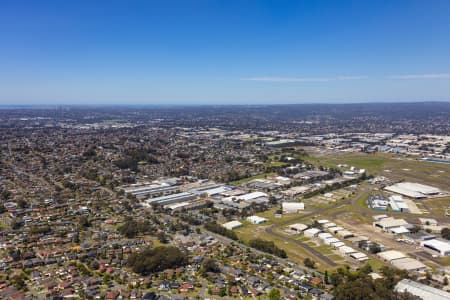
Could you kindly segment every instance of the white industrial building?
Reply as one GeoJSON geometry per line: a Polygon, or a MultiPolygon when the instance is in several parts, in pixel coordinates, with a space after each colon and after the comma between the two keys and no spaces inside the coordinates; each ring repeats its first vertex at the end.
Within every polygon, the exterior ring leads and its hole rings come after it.
{"type": "Polygon", "coordinates": [[[308,229],[304,231],[304,235],[308,237],[313,237],[317,236],[320,232],[323,232],[320,229],[316,228],[311,228],[309,229],[308,229]]]}
{"type": "Polygon", "coordinates": [[[332,238],[328,238],[324,240],[324,243],[327,245],[332,245],[333,243],[340,242],[340,240],[334,237],[330,237],[332,238]]]}
{"type": "Polygon", "coordinates": [[[386,261],[391,263],[393,261],[398,259],[402,259],[407,257],[405,254],[399,251],[395,250],[387,250],[389,251],[380,252],[376,255],[378,256],[382,259],[386,261]]]}
{"type": "Polygon", "coordinates": [[[322,220],[318,220],[317,222],[322,225],[323,225],[330,222],[331,221],[324,219],[320,219],[322,220]]]}
{"type": "Polygon", "coordinates": [[[346,239],[354,236],[354,234],[353,233],[349,231],[344,229],[345,230],[340,230],[336,232],[337,235],[342,238],[346,239]]]}
{"type": "Polygon", "coordinates": [[[403,279],[398,282],[394,289],[397,292],[403,293],[406,292],[419,297],[422,299],[431,300],[446,300],[450,299],[450,293],[440,289],[435,288],[407,279],[403,279]]]}
{"type": "Polygon", "coordinates": [[[386,217],[388,218],[383,218],[377,221],[373,222],[373,226],[383,229],[384,231],[388,231],[393,228],[402,226],[406,227],[409,225],[405,220],[401,219],[395,219],[391,217],[386,217]]]}
{"type": "Polygon", "coordinates": [[[443,256],[447,256],[450,255],[450,245],[448,242],[439,240],[437,239],[431,239],[433,240],[429,240],[421,242],[421,246],[425,248],[427,248],[437,252],[441,255],[443,256]]]}
{"type": "Polygon", "coordinates": [[[415,259],[408,257],[404,257],[406,258],[402,258],[391,261],[391,264],[398,269],[413,272],[421,272],[427,269],[427,266],[425,265],[421,262],[415,259]]]}
{"type": "Polygon", "coordinates": [[[300,223],[295,223],[297,224],[292,224],[288,226],[289,229],[300,233],[301,232],[302,232],[308,228],[308,226],[304,224],[300,223]]]}
{"type": "Polygon", "coordinates": [[[406,203],[401,195],[391,195],[389,198],[389,204],[393,212],[410,212],[410,209],[407,203],[406,203]]]}
{"type": "Polygon", "coordinates": [[[261,224],[267,221],[267,219],[265,218],[254,215],[255,216],[250,216],[246,218],[246,220],[253,224],[261,224]]]}
{"type": "Polygon", "coordinates": [[[154,198],[151,198],[144,201],[148,204],[150,204],[165,205],[174,203],[178,203],[185,202],[196,199],[198,196],[195,194],[187,192],[182,192],[180,193],[172,194],[154,198]]]}
{"type": "Polygon", "coordinates": [[[305,208],[305,204],[301,202],[282,202],[282,212],[286,214],[293,213],[298,213],[299,211],[303,211],[305,208]]]}
{"type": "Polygon", "coordinates": [[[398,226],[400,227],[396,227],[388,229],[388,232],[393,233],[391,234],[398,235],[405,234],[410,232],[407,228],[403,226],[398,226]]]}
{"type": "Polygon", "coordinates": [[[268,196],[269,195],[263,192],[252,192],[246,194],[237,196],[237,199],[249,203],[255,203],[259,204],[264,203],[268,203],[269,201],[268,196]]]}
{"type": "Polygon", "coordinates": [[[318,238],[322,240],[326,240],[326,239],[334,237],[331,234],[326,232],[323,232],[318,234],[318,238]]]}
{"type": "Polygon", "coordinates": [[[369,259],[366,254],[365,254],[361,252],[355,252],[350,254],[350,257],[359,261],[365,261],[369,259]]]}
{"type": "Polygon", "coordinates": [[[353,253],[354,253],[358,252],[354,249],[348,246],[344,246],[346,245],[340,247],[339,246],[338,251],[345,255],[349,255],[353,253]]]}
{"type": "Polygon", "coordinates": [[[323,224],[324,229],[325,228],[336,227],[336,224],[331,222],[323,224]]]}
{"type": "Polygon", "coordinates": [[[242,226],[242,223],[238,221],[232,221],[222,224],[223,227],[229,230],[231,230],[236,229],[242,226]]]}
{"type": "Polygon", "coordinates": [[[417,183],[405,182],[401,182],[384,188],[386,190],[398,194],[411,198],[416,199],[423,199],[427,197],[440,194],[441,190],[437,188],[430,186],[417,183]]]}
{"type": "Polygon", "coordinates": [[[341,241],[337,241],[339,242],[334,242],[329,245],[333,246],[335,248],[339,248],[345,245],[346,244],[341,241]]]}
{"type": "Polygon", "coordinates": [[[338,226],[334,226],[336,227],[331,227],[327,228],[328,231],[334,234],[339,231],[344,229],[345,228],[338,226]]]}

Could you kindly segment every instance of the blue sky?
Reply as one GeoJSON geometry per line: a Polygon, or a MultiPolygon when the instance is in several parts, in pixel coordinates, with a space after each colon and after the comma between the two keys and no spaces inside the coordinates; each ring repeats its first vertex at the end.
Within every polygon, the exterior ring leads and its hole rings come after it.
{"type": "Polygon", "coordinates": [[[0,104],[244,104],[430,101],[450,101],[450,1],[443,0],[341,1],[232,1],[170,1],[92,1],[38,1],[2,0],[0,4],[0,104]]]}

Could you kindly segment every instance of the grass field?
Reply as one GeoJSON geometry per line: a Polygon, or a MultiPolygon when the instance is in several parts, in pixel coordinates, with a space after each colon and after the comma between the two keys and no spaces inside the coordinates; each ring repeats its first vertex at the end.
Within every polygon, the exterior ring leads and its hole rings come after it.
{"type": "Polygon", "coordinates": [[[245,178],[238,180],[230,182],[230,184],[235,185],[239,185],[246,182],[256,179],[260,179],[265,178],[276,175],[276,173],[263,173],[251,177],[245,178]]]}
{"type": "Polygon", "coordinates": [[[434,186],[447,190],[449,189],[450,175],[450,165],[422,161],[409,157],[402,157],[390,154],[382,153],[369,154],[361,153],[348,154],[328,156],[305,156],[303,159],[315,165],[321,165],[331,167],[335,167],[339,164],[345,164],[359,168],[366,169],[369,174],[385,176],[393,180],[402,180],[422,183],[434,186]]]}

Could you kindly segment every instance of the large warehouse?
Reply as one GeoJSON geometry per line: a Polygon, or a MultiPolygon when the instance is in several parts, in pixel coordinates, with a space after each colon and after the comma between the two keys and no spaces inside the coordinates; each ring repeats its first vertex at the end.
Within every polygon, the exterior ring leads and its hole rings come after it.
{"type": "Polygon", "coordinates": [[[447,242],[435,239],[431,239],[433,240],[429,240],[421,242],[421,246],[432,250],[437,252],[441,255],[443,256],[447,256],[450,255],[450,244],[447,242]]]}
{"type": "Polygon", "coordinates": [[[166,204],[179,203],[184,202],[196,199],[198,196],[195,194],[187,192],[182,192],[180,193],[174,194],[153,198],[151,198],[144,201],[148,204],[149,204],[168,205],[166,204]]]}
{"type": "Polygon", "coordinates": [[[437,195],[441,193],[440,189],[430,186],[417,183],[407,182],[401,182],[390,186],[385,187],[385,190],[405,196],[410,198],[417,199],[422,199],[426,198],[430,196],[437,195]]]}
{"type": "Polygon", "coordinates": [[[427,300],[446,300],[450,299],[450,293],[442,290],[438,289],[407,279],[402,279],[395,287],[395,291],[403,293],[408,292],[411,294],[427,300]]]}
{"type": "Polygon", "coordinates": [[[232,221],[222,224],[223,227],[229,230],[232,230],[238,228],[242,226],[242,223],[238,221],[234,220],[235,221],[232,221]]]}
{"type": "Polygon", "coordinates": [[[297,212],[302,211],[306,208],[305,207],[304,203],[300,202],[282,202],[282,212],[286,214],[293,213],[299,213],[297,212]]]}

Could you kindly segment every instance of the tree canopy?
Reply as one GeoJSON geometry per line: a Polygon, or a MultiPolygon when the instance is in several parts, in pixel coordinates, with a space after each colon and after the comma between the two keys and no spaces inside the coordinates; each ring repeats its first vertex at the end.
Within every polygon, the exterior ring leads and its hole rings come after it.
{"type": "Polygon", "coordinates": [[[128,266],[130,266],[134,272],[143,275],[147,275],[153,273],[162,271],[166,269],[182,266],[187,263],[187,255],[182,251],[175,247],[171,246],[161,246],[154,248],[148,248],[140,252],[130,255],[128,262],[128,266]]]}

